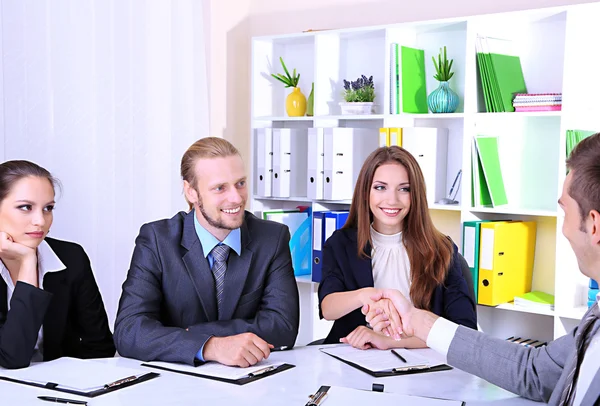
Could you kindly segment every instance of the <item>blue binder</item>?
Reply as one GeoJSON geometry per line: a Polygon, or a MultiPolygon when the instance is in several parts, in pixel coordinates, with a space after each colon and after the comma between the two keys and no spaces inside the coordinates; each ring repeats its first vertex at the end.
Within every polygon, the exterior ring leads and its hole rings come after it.
{"type": "Polygon", "coordinates": [[[332,235],[334,231],[343,227],[348,217],[349,213],[348,211],[329,211],[325,212],[325,216],[324,223],[325,223],[324,230],[324,242],[332,235]]]}
{"type": "Polygon", "coordinates": [[[320,284],[322,275],[322,246],[324,238],[324,234],[325,212],[313,212],[313,229],[312,252],[312,276],[311,280],[320,284]]]}

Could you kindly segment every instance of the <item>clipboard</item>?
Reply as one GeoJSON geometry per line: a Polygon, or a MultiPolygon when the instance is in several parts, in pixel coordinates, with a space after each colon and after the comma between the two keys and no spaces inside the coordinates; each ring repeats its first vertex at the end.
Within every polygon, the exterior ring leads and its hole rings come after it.
{"type": "Polygon", "coordinates": [[[183,370],[159,365],[155,365],[148,363],[143,363],[140,365],[147,367],[172,372],[213,380],[238,385],[244,385],[290,369],[295,367],[295,365],[284,363],[272,367],[270,366],[258,371],[249,374],[239,379],[231,379],[204,374],[197,372],[193,372],[189,370],[183,370]]]}
{"type": "Polygon", "coordinates": [[[346,364],[351,366],[376,378],[385,377],[407,375],[421,373],[444,371],[454,369],[450,365],[444,364],[432,365],[434,366],[424,365],[401,367],[395,368],[388,370],[375,371],[362,366],[336,355],[321,351],[322,352],[346,364]]]}
{"type": "Polygon", "coordinates": [[[332,399],[332,405],[347,404],[353,404],[352,402],[359,404],[390,403],[393,404],[404,404],[424,406],[465,406],[465,402],[461,400],[453,400],[440,398],[409,395],[405,395],[396,393],[384,392],[382,384],[373,384],[373,389],[369,391],[365,389],[359,389],[336,386],[322,386],[313,394],[309,395],[309,399],[305,406],[325,406],[329,403],[328,398],[332,399]]]}
{"type": "MultiPolygon", "coordinates": [[[[42,381],[38,379],[26,378],[28,379],[20,379],[14,375],[26,375],[35,365],[19,370],[0,370],[0,380],[20,384],[86,397],[92,398],[137,384],[157,377],[161,374],[153,372],[145,372],[140,370],[134,375],[125,376],[116,380],[88,390],[79,390],[69,385],[68,381],[63,383],[59,382],[42,381]]],[[[129,368],[125,368],[113,366],[95,361],[77,359],[65,357],[55,360],[42,363],[39,365],[46,368],[50,368],[57,364],[56,369],[65,368],[69,368],[74,372],[81,374],[93,374],[95,368],[101,368],[105,370],[116,369],[129,371],[129,368]]]]}

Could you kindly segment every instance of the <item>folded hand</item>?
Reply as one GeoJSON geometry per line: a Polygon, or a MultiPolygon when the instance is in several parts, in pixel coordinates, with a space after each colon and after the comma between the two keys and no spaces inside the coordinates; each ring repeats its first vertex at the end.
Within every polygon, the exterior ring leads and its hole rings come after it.
{"type": "Polygon", "coordinates": [[[364,349],[374,348],[383,350],[395,347],[394,346],[394,340],[379,333],[377,333],[370,329],[364,326],[359,326],[347,336],[340,339],[340,342],[346,343],[351,345],[355,348],[364,349]]]}

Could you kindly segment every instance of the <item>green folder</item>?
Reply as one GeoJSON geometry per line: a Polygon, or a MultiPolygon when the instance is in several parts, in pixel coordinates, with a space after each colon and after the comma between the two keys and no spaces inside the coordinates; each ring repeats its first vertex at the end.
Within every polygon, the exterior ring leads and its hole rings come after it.
{"type": "Polygon", "coordinates": [[[424,50],[401,46],[401,72],[402,94],[402,112],[407,113],[428,113],[426,84],[424,50]]]}
{"type": "Polygon", "coordinates": [[[515,298],[518,298],[526,300],[530,302],[541,304],[554,305],[554,295],[539,291],[532,291],[527,293],[515,296],[515,298]]]}
{"type": "Polygon", "coordinates": [[[515,94],[520,93],[527,93],[527,89],[519,56],[514,54],[514,48],[510,40],[496,38],[482,37],[478,37],[477,42],[477,60],[479,65],[481,85],[484,94],[484,98],[486,105],[486,111],[491,112],[514,112],[513,101],[515,94]]]}
{"type": "Polygon", "coordinates": [[[577,144],[582,140],[594,134],[594,131],[578,130],[567,130],[566,135],[566,153],[567,159],[570,154],[577,144]]]}
{"type": "Polygon", "coordinates": [[[490,57],[496,78],[496,82],[499,90],[499,96],[503,109],[500,111],[511,112],[515,111],[512,102],[516,93],[527,93],[527,91],[519,56],[505,55],[490,53],[490,57]]]}
{"type": "Polygon", "coordinates": [[[494,136],[477,136],[475,139],[477,150],[484,176],[491,199],[493,207],[508,204],[506,193],[503,180],[499,156],[498,143],[498,137],[494,136]]]}

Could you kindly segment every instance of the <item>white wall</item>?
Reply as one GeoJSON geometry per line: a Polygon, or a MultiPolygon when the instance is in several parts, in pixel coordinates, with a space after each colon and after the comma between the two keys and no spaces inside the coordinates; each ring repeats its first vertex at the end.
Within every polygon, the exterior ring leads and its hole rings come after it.
{"type": "Polygon", "coordinates": [[[201,2],[190,0],[165,1],[159,0],[90,0],[84,1],[25,0],[21,1],[2,1],[1,17],[2,55],[0,65],[3,74],[0,84],[3,123],[0,127],[2,154],[3,159],[29,159],[45,167],[62,181],[64,188],[58,199],[51,236],[81,243],[90,257],[112,324],[137,233],[143,223],[171,216],[177,211],[186,209],[179,172],[180,157],[191,143],[208,134],[208,97],[205,54],[205,23],[201,2]]]}

